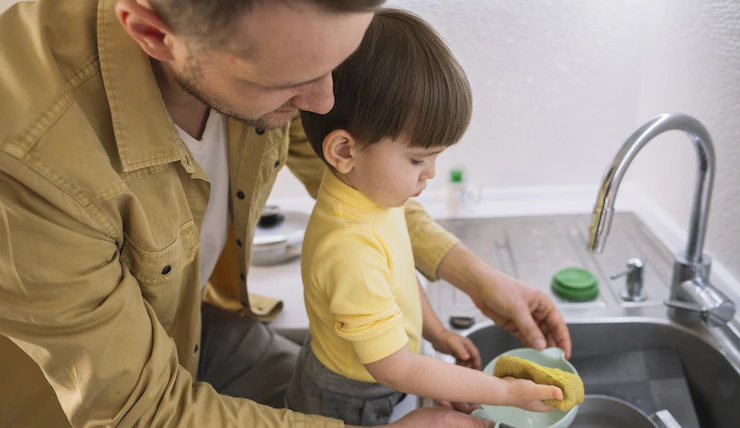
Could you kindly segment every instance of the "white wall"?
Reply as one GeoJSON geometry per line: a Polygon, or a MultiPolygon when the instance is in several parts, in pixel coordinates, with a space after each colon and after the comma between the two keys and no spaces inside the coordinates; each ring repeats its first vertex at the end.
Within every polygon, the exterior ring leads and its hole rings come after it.
{"type": "MultiPolygon", "coordinates": [[[[717,157],[717,169],[709,224],[707,248],[734,278],[740,279],[740,2],[733,0],[716,0],[704,2],[689,0],[662,0],[659,18],[652,25],[644,54],[639,93],[637,120],[641,122],[661,111],[681,111],[695,116],[707,127],[714,141],[717,157]]],[[[685,230],[687,226],[696,174],[696,153],[684,134],[676,132],[658,138],[646,148],[632,177],[647,197],[685,230]]]]}
{"type": "MultiPolygon", "coordinates": [[[[736,0],[557,0],[388,0],[388,5],[410,9],[428,20],[448,42],[468,74],[474,93],[475,112],[471,126],[464,140],[439,159],[439,178],[430,182],[430,191],[440,187],[450,167],[464,165],[471,181],[493,191],[526,192],[545,186],[557,188],[596,188],[605,167],[621,143],[640,124],[661,112],[680,111],[694,115],[707,126],[716,144],[718,164],[707,248],[734,278],[740,278],[740,134],[740,3],[736,0]]],[[[683,134],[661,136],[643,151],[626,177],[651,202],[659,223],[674,225],[672,247],[678,246],[685,232],[695,172],[695,154],[683,134]]],[[[282,199],[306,196],[302,187],[287,171],[280,176],[273,197],[282,199]]],[[[0,11],[16,1],[0,0],[0,11]]]]}
{"type": "MultiPolygon", "coordinates": [[[[472,123],[464,140],[455,148],[440,158],[440,173],[449,165],[461,164],[471,171],[471,179],[488,187],[595,184],[603,171],[606,159],[614,150],[615,145],[633,125],[638,96],[640,28],[641,16],[632,11],[641,1],[588,1],[392,0],[388,4],[407,8],[422,15],[444,36],[467,72],[473,89],[475,108],[472,123]]],[[[436,184],[441,184],[446,177],[441,175],[436,184]]]]}
{"type": "MultiPolygon", "coordinates": [[[[440,169],[443,173],[448,165],[462,163],[470,170],[473,181],[490,188],[523,188],[533,186],[596,185],[605,167],[620,144],[635,128],[661,112],[683,112],[697,117],[709,130],[716,146],[717,170],[706,249],[715,256],[715,270],[725,282],[737,284],[740,277],[740,119],[740,3],[736,0],[717,0],[702,2],[687,0],[614,1],[608,0],[527,1],[505,0],[390,0],[388,4],[412,10],[431,22],[447,40],[470,76],[476,102],[473,123],[464,141],[448,156],[441,158],[440,169]]],[[[696,171],[696,152],[683,133],[675,132],[659,137],[640,154],[625,179],[646,203],[634,207],[661,230],[659,234],[674,251],[684,245],[696,171]]]]}
{"type": "Polygon", "coordinates": [[[18,0],[0,0],[0,12],[3,11],[13,4],[18,2],[18,0]]]}
{"type": "MultiPolygon", "coordinates": [[[[699,118],[711,132],[717,151],[717,170],[706,249],[715,256],[715,273],[721,270],[724,281],[736,284],[740,274],[740,138],[740,2],[733,0],[699,2],[690,0],[614,1],[517,1],[391,0],[390,4],[414,10],[432,23],[445,36],[469,74],[476,99],[476,112],[467,138],[449,158],[449,163],[462,162],[471,170],[472,179],[487,187],[594,185],[616,149],[635,128],[660,112],[684,112],[699,118]]],[[[640,208],[674,250],[684,245],[696,171],[696,152],[683,133],[675,132],[659,137],[642,152],[625,179],[650,203],[640,208]]]]}
{"type": "MultiPolygon", "coordinates": [[[[438,159],[438,178],[429,183],[430,190],[438,189],[444,182],[451,167],[463,165],[470,181],[488,188],[515,188],[537,186],[591,186],[595,190],[608,160],[635,126],[640,78],[640,47],[644,42],[644,22],[655,8],[652,1],[628,0],[569,1],[441,0],[389,0],[386,5],[413,10],[431,23],[447,41],[468,74],[474,97],[474,113],[469,131],[459,145],[450,149],[438,159]]],[[[275,188],[274,197],[281,198],[302,193],[301,188],[289,177],[279,177],[281,188],[275,188]]]]}

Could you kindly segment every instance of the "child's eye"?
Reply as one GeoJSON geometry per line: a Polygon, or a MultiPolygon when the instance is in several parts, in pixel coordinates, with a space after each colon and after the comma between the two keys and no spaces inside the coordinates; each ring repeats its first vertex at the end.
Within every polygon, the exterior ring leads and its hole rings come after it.
{"type": "Polygon", "coordinates": [[[412,164],[415,166],[420,167],[425,165],[425,164],[424,160],[419,160],[411,159],[412,164]]]}

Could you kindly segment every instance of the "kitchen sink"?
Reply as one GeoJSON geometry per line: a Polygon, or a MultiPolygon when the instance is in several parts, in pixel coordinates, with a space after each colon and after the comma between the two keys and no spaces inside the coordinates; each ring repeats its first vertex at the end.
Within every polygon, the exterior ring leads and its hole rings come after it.
{"type": "MultiPolygon", "coordinates": [[[[635,214],[623,212],[614,215],[609,244],[601,255],[586,251],[588,216],[571,215],[445,220],[440,222],[486,262],[542,291],[552,299],[568,325],[573,343],[571,361],[582,376],[587,393],[613,396],[631,403],[649,415],[665,409],[675,417],[683,428],[740,428],[740,315],[726,325],[715,327],[696,322],[671,318],[664,301],[671,298],[670,289],[674,264],[674,256],[635,214]],[[600,295],[592,302],[571,302],[554,295],[550,285],[553,274],[564,267],[581,267],[593,273],[600,283],[600,295]],[[612,275],[624,271],[628,259],[639,258],[644,264],[644,290],[647,297],[642,301],[625,301],[622,297],[626,280],[612,275]]],[[[452,319],[469,318],[473,325],[458,332],[471,338],[481,352],[484,365],[503,352],[523,346],[518,340],[486,318],[467,295],[441,279],[427,284],[427,295],[436,313],[449,328],[454,328],[452,319]]],[[[447,361],[454,361],[428,347],[421,348],[426,354],[447,361]]],[[[712,284],[726,293],[730,288],[712,276],[712,284]]],[[[422,400],[421,406],[433,405],[432,400],[422,400]]]]}
{"type": "MultiPolygon", "coordinates": [[[[692,329],[661,319],[639,318],[617,318],[608,320],[598,319],[568,324],[573,344],[573,353],[571,360],[583,378],[587,394],[594,393],[616,396],[630,402],[649,414],[665,409],[670,411],[683,428],[736,428],[740,426],[740,371],[732,364],[731,360],[711,338],[692,329]]],[[[466,335],[479,347],[484,364],[503,352],[523,346],[511,334],[489,322],[474,329],[466,335]]]]}

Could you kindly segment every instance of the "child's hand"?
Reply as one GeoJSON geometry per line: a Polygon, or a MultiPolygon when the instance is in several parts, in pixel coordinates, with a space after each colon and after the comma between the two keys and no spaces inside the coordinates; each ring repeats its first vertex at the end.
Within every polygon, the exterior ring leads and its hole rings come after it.
{"type": "Polygon", "coordinates": [[[544,403],[543,400],[548,400],[552,399],[559,400],[563,400],[563,393],[561,389],[557,387],[548,385],[540,385],[528,380],[505,377],[500,380],[506,382],[506,397],[505,405],[512,406],[535,412],[547,412],[556,409],[544,403]]]}
{"type": "Polygon", "coordinates": [[[439,333],[432,343],[435,350],[442,353],[454,356],[458,365],[470,368],[477,370],[481,370],[481,360],[479,352],[471,340],[453,332],[445,329],[439,333]]]}

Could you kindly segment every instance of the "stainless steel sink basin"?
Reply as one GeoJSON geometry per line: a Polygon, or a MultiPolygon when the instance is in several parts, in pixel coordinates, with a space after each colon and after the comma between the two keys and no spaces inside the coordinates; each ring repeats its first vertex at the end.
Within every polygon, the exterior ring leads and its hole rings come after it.
{"type": "MultiPolygon", "coordinates": [[[[610,320],[598,319],[568,324],[574,345],[572,361],[583,377],[587,392],[617,396],[631,402],[649,414],[666,407],[684,428],[736,428],[740,426],[740,371],[730,362],[730,358],[706,335],[666,320],[645,318],[615,318],[610,320]]],[[[484,364],[503,352],[522,346],[517,339],[501,328],[488,323],[475,328],[468,335],[480,350],[484,364]]]]}
{"type": "MultiPolygon", "coordinates": [[[[668,409],[684,428],[740,428],[740,315],[726,326],[712,327],[687,321],[680,323],[670,318],[663,301],[670,298],[673,258],[671,253],[633,213],[619,213],[614,215],[609,247],[599,257],[586,251],[588,217],[579,215],[447,220],[440,222],[487,262],[539,289],[551,297],[568,324],[573,342],[573,362],[583,378],[587,393],[615,396],[633,404],[648,414],[668,409]],[[600,294],[595,301],[583,303],[568,302],[552,294],[550,285],[553,274],[562,267],[580,266],[594,273],[600,284],[600,294]],[[646,300],[641,302],[622,301],[625,279],[611,279],[612,274],[623,271],[626,262],[634,256],[646,262],[645,280],[646,300]]],[[[452,317],[470,317],[478,324],[459,332],[470,337],[481,351],[484,364],[506,350],[521,347],[519,341],[487,319],[466,295],[443,280],[427,284],[427,295],[438,316],[451,328],[452,317]]],[[[447,361],[451,359],[426,346],[424,353],[447,361]]],[[[713,278],[714,284],[727,293],[730,289],[713,278]]],[[[431,399],[421,405],[431,405],[431,399]]]]}

